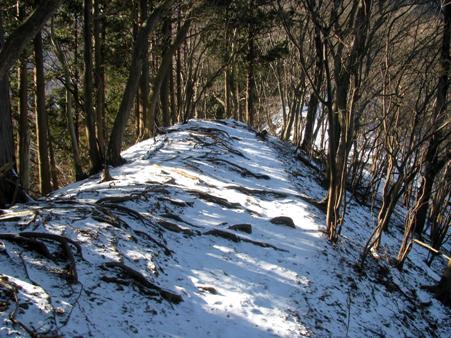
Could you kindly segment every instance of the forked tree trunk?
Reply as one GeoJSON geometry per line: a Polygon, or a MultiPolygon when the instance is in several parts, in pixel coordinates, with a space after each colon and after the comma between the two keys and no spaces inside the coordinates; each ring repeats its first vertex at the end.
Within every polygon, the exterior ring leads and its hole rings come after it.
{"type": "MultiPolygon", "coordinates": [[[[126,85],[115,121],[110,136],[108,150],[108,160],[111,165],[119,165],[125,162],[120,155],[122,143],[123,134],[125,130],[139,85],[139,81],[144,60],[146,58],[149,45],[149,36],[158,22],[174,2],[176,0],[166,0],[147,18],[145,23],[139,30],[134,46],[132,60],[126,85]]],[[[146,128],[150,127],[147,124],[146,128]]]]}
{"type": "MultiPolygon", "coordinates": [[[[171,45],[165,52],[162,59],[158,72],[154,80],[153,85],[153,91],[150,100],[150,113],[151,121],[149,121],[150,125],[147,126],[151,132],[151,136],[155,134],[155,121],[156,113],[159,101],[160,92],[165,78],[168,72],[172,57],[177,49],[178,49],[184,40],[188,32],[191,23],[190,19],[187,19],[178,32],[173,43],[171,45]]],[[[188,111],[188,117],[190,112],[188,111]]],[[[186,108],[189,110],[191,108],[186,108]]]]}

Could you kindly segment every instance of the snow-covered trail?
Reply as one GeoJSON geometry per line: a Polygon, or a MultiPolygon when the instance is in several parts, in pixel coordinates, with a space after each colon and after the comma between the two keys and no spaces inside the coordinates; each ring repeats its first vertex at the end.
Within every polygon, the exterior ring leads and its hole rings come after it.
{"type": "MultiPolygon", "coordinates": [[[[421,262],[421,252],[414,252],[405,275],[378,265],[366,272],[356,273],[354,265],[370,230],[371,215],[367,209],[351,201],[341,244],[332,246],[321,233],[325,215],[306,201],[306,195],[319,199],[324,193],[311,170],[297,163],[288,146],[271,137],[262,139],[245,125],[235,121],[193,121],[170,128],[164,135],[137,144],[123,153],[128,163],[111,171],[114,181],[101,183],[96,176],[64,188],[34,205],[19,206],[15,211],[28,210],[21,222],[0,221],[6,232],[31,231],[49,232],[71,238],[83,248],[83,257],[75,254],[78,276],[76,284],[68,284],[64,277],[67,268],[64,257],[51,261],[10,242],[0,258],[0,305],[2,300],[2,277],[16,285],[20,308],[17,319],[38,333],[91,337],[290,337],[307,336],[319,337],[406,336],[445,336],[451,326],[448,311],[417,286],[431,283],[439,277],[421,262]],[[106,266],[112,262],[118,262],[135,270],[147,280],[181,296],[184,300],[178,304],[169,303],[164,297],[121,272],[106,266]]],[[[0,335],[27,336],[7,318],[14,307],[11,303],[0,316],[4,323],[0,325],[0,335]]],[[[58,245],[47,243],[54,257],[59,257],[58,245]]],[[[395,233],[384,238],[384,243],[396,243],[395,233]]]]}
{"type": "MultiPolygon", "coordinates": [[[[185,301],[170,311],[158,312],[147,327],[149,336],[212,337],[255,337],[276,336],[289,337],[305,335],[310,331],[302,324],[299,303],[309,288],[305,270],[311,270],[310,261],[319,254],[317,241],[321,241],[314,208],[305,203],[290,178],[287,168],[267,141],[259,139],[256,134],[240,123],[192,122],[178,127],[159,139],[155,144],[150,140],[130,148],[122,155],[129,161],[126,165],[112,170],[112,175],[117,181],[115,188],[148,182],[166,182],[166,186],[171,187],[171,199],[189,202],[185,207],[175,207],[167,203],[158,213],[179,216],[184,222],[178,225],[204,232],[213,229],[221,229],[255,241],[270,244],[281,250],[262,247],[251,243],[235,242],[215,236],[186,236],[170,233],[165,235],[171,249],[175,251],[175,264],[168,264],[159,279],[160,284],[179,291],[185,301]],[[191,190],[204,192],[241,206],[233,209],[190,196],[186,192],[191,190]],[[271,223],[271,219],[280,216],[290,217],[297,228],[271,223]],[[238,224],[251,224],[252,234],[240,233],[226,228],[238,224]]],[[[88,182],[64,191],[66,198],[75,192],[79,198],[90,197],[89,192],[86,197],[82,191],[92,191],[97,183],[88,182]]]]}
{"type": "MultiPolygon", "coordinates": [[[[296,188],[290,181],[286,166],[277,159],[277,155],[267,142],[259,140],[254,133],[244,128],[236,129],[211,122],[211,127],[226,131],[233,140],[231,146],[243,153],[244,157],[231,154],[209,154],[239,165],[264,178],[243,177],[220,167],[208,167],[198,161],[199,172],[182,161],[165,165],[164,158],[170,154],[158,154],[152,159],[170,173],[171,167],[185,170],[188,175],[170,175],[176,178],[174,183],[187,189],[202,189],[215,196],[226,198],[229,202],[241,204],[256,214],[239,209],[233,210],[198,201],[190,208],[186,208],[180,214],[187,222],[207,228],[225,228],[237,224],[251,224],[252,234],[240,234],[254,240],[271,244],[285,251],[260,247],[250,243],[237,243],[217,237],[192,238],[180,239],[175,234],[177,264],[168,268],[164,279],[169,283],[174,280],[185,301],[170,313],[159,315],[154,319],[161,325],[153,325],[154,336],[169,335],[195,337],[255,337],[276,336],[293,337],[307,334],[308,330],[302,323],[298,304],[304,293],[308,292],[308,279],[303,276],[305,267],[318,251],[314,249],[320,236],[317,225],[313,220],[315,216],[308,211],[310,207],[298,197],[296,188]],[[252,196],[229,188],[230,184],[246,188],[286,193],[288,197],[252,196]],[[268,220],[278,216],[293,218],[296,229],[272,223],[268,220]]],[[[212,149],[202,148],[199,152],[208,152],[212,149]]]]}

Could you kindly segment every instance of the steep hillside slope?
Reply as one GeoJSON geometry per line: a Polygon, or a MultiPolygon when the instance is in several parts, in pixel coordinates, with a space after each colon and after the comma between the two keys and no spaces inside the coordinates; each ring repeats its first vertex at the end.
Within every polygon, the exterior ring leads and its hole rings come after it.
{"type": "MultiPolygon", "coordinates": [[[[123,153],[128,163],[112,170],[113,181],[101,183],[99,177],[93,177],[58,191],[48,198],[17,207],[0,217],[2,248],[0,254],[0,336],[27,336],[32,334],[92,337],[191,337],[404,336],[447,336],[451,329],[450,312],[419,286],[434,284],[439,276],[423,263],[424,251],[414,251],[404,273],[388,268],[384,261],[370,262],[367,271],[357,272],[354,266],[364,241],[371,230],[371,216],[368,210],[352,202],[343,237],[337,245],[332,246],[321,233],[325,215],[308,202],[310,197],[319,198],[325,193],[315,179],[316,174],[296,161],[289,146],[271,138],[263,139],[243,124],[233,121],[192,121],[167,130],[165,135],[137,144],[123,153]]],[[[394,249],[394,239],[401,234],[394,232],[384,239],[387,250],[394,249]]]]}

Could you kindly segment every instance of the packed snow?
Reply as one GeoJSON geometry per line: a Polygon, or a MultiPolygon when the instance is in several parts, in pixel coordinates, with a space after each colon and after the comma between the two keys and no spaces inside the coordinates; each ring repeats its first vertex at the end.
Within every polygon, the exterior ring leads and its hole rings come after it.
{"type": "Polygon", "coordinates": [[[61,241],[40,237],[34,238],[48,247],[50,255],[13,240],[1,239],[0,254],[0,336],[26,336],[30,334],[89,337],[361,337],[449,336],[451,330],[450,311],[422,287],[435,284],[439,279],[443,263],[438,257],[431,268],[424,264],[428,252],[415,246],[402,272],[391,267],[386,260],[397,251],[401,232],[395,228],[383,237],[383,249],[379,260],[369,259],[366,270],[360,272],[356,267],[363,246],[375,224],[369,209],[351,201],[340,241],[333,246],[323,233],[325,214],[308,201],[312,198],[319,199],[324,195],[319,173],[296,160],[293,147],[269,136],[261,136],[238,121],[192,121],[169,128],[163,134],[135,145],[122,153],[127,163],[110,171],[114,181],[103,182],[96,176],[60,189],[47,198],[13,208],[0,217],[3,234],[52,233],[71,241],[61,241]],[[67,253],[67,245],[72,249],[74,263],[67,253]]]}

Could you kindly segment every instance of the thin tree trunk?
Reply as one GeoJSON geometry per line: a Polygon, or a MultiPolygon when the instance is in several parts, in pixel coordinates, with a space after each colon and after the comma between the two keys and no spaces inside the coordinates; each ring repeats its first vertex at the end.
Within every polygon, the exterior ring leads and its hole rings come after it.
{"type": "MultiPolygon", "coordinates": [[[[171,69],[172,59],[172,53],[168,62],[168,68],[162,80],[160,91],[160,100],[163,126],[167,128],[170,124],[171,117],[170,113],[169,98],[170,83],[169,78],[171,69]]],[[[167,55],[167,51],[170,47],[171,41],[171,18],[169,14],[169,17],[165,18],[162,29],[162,62],[165,55],[167,55]]]]}
{"type": "Polygon", "coordinates": [[[84,0],[84,77],[84,106],[86,117],[89,155],[91,162],[91,172],[94,173],[100,171],[102,167],[102,162],[97,141],[96,130],[96,119],[94,110],[92,97],[94,88],[93,83],[93,67],[92,44],[92,30],[93,26],[92,11],[92,0],[84,0]]]}
{"type": "MultiPolygon", "coordinates": [[[[313,130],[317,112],[319,101],[318,96],[312,93],[309,100],[305,127],[304,132],[304,136],[301,147],[304,150],[311,155],[312,150],[312,146],[314,141],[313,136],[313,130]]],[[[315,74],[315,83],[313,84],[316,88],[316,92],[320,92],[323,80],[323,68],[322,45],[320,31],[319,27],[315,27],[315,49],[316,53],[315,74]]]]}
{"type": "Polygon", "coordinates": [[[58,173],[56,165],[54,150],[53,145],[53,140],[51,135],[50,128],[48,130],[48,139],[49,149],[50,169],[52,186],[53,190],[55,190],[59,188],[58,177],[58,173]]]}
{"type": "MultiPolygon", "coordinates": [[[[191,21],[188,18],[180,29],[172,45],[168,48],[163,56],[159,69],[154,81],[153,88],[153,92],[150,101],[150,115],[153,119],[153,123],[150,127],[153,136],[155,133],[155,123],[156,109],[159,102],[158,97],[160,96],[160,92],[163,81],[169,69],[171,59],[176,50],[178,49],[184,40],[188,32],[191,21]]],[[[188,109],[187,116],[191,116],[191,113],[188,109]]]]}
{"type": "MultiPolygon", "coordinates": [[[[449,153],[440,158],[439,150],[441,143],[448,138],[442,134],[442,129],[437,129],[432,135],[425,153],[422,165],[423,169],[422,180],[414,208],[410,212],[407,220],[402,244],[398,254],[398,265],[402,266],[410,248],[410,242],[414,232],[421,237],[426,220],[434,182],[437,175],[449,159],[449,153]]],[[[442,121],[448,117],[446,111],[448,103],[447,99],[449,83],[449,71],[451,59],[449,51],[451,36],[451,1],[447,0],[442,8],[443,12],[443,31],[441,48],[440,53],[440,64],[441,64],[436,98],[434,110],[434,126],[440,125],[442,121]]],[[[450,289],[450,264],[448,264],[446,287],[449,295],[450,289]]],[[[448,295],[448,303],[451,298],[448,295]]]]}
{"type": "MultiPolygon", "coordinates": [[[[141,75],[140,79],[138,100],[139,104],[139,108],[138,125],[139,134],[140,140],[144,134],[145,126],[145,122],[148,118],[149,94],[150,91],[149,86],[149,69],[148,50],[146,50],[144,55],[143,60],[141,75]]],[[[148,8],[146,0],[140,0],[140,24],[143,25],[148,15],[148,8]]]]}
{"type": "MultiPolygon", "coordinates": [[[[26,193],[29,189],[29,184],[30,174],[29,170],[30,162],[30,135],[28,119],[28,109],[29,111],[28,102],[28,71],[27,67],[28,63],[28,59],[26,53],[21,54],[19,68],[19,112],[19,171],[21,186],[26,193]]],[[[17,2],[17,11],[19,20],[23,20],[25,17],[25,5],[21,5],[19,0],[17,2]]]]}
{"type": "Polygon", "coordinates": [[[105,158],[106,154],[105,149],[105,85],[104,56],[104,45],[105,21],[101,12],[101,7],[104,5],[102,0],[94,0],[94,33],[95,55],[95,73],[96,95],[96,132],[99,150],[102,158],[105,158]]]}
{"type": "MultiPolygon", "coordinates": [[[[77,181],[83,179],[85,176],[83,172],[81,163],[78,140],[75,126],[74,122],[73,111],[73,107],[72,94],[70,89],[71,85],[70,74],[64,54],[61,49],[57,41],[54,38],[53,23],[52,21],[51,30],[51,41],[55,48],[55,53],[62,67],[64,76],[65,94],[65,115],[70,138],[71,142],[71,147],[73,160],[74,164],[75,176],[77,181]]],[[[74,90],[74,95],[78,91],[74,90]]]]}
{"type": "MultiPolygon", "coordinates": [[[[449,72],[451,60],[450,52],[451,28],[451,1],[447,0],[442,7],[444,24],[441,49],[440,54],[440,72],[437,91],[437,96],[434,109],[435,111],[435,125],[438,126],[447,118],[449,118],[449,110],[447,115],[447,107],[449,103],[447,98],[449,86],[449,72]]],[[[414,228],[419,236],[423,231],[433,184],[436,175],[444,164],[443,160],[439,160],[439,148],[442,142],[448,139],[443,134],[442,130],[437,130],[429,141],[423,165],[424,169],[423,181],[425,186],[425,193],[420,202],[421,204],[417,211],[414,228]]]]}
{"type": "Polygon", "coordinates": [[[45,104],[45,90],[44,67],[42,39],[40,31],[34,39],[35,67],[35,80],[36,90],[35,101],[36,117],[37,139],[39,162],[39,172],[40,192],[42,195],[46,195],[52,191],[51,182],[48,144],[48,117],[45,104]]]}
{"type": "MultiPolygon", "coordinates": [[[[246,96],[247,100],[246,111],[247,122],[249,126],[254,127],[255,125],[255,114],[256,116],[255,107],[256,94],[255,81],[255,60],[256,56],[255,39],[255,34],[254,29],[252,23],[248,27],[248,38],[247,45],[248,43],[247,64],[247,89],[246,96]]],[[[251,14],[254,8],[254,0],[249,0],[249,7],[251,14]]]]}
{"type": "Polygon", "coordinates": [[[19,168],[20,180],[22,187],[26,193],[29,189],[30,169],[30,135],[28,119],[28,69],[27,71],[28,58],[24,55],[22,55],[20,60],[19,73],[19,168]]]}
{"type": "MultiPolygon", "coordinates": [[[[7,76],[0,77],[0,208],[4,208],[15,202],[13,196],[16,188],[17,180],[15,173],[14,143],[10,107],[10,96],[9,77],[7,76]]],[[[0,51],[2,51],[4,47],[4,34],[2,24],[1,11],[0,14],[0,51]]]]}

